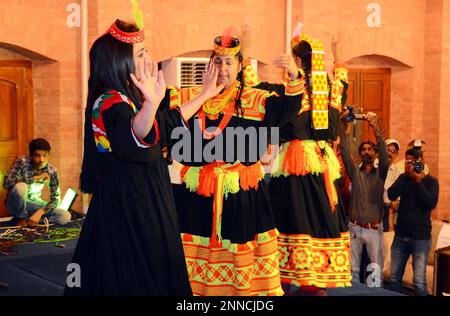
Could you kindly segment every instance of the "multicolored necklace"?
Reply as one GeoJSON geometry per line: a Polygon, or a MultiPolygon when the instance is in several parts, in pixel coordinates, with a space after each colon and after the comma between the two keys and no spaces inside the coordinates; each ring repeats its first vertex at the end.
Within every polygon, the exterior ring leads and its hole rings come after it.
{"type": "Polygon", "coordinates": [[[234,111],[237,95],[240,87],[240,83],[236,82],[222,93],[210,99],[204,103],[201,109],[198,114],[198,118],[199,126],[203,134],[204,139],[211,139],[217,136],[225,129],[234,113],[234,111]],[[206,116],[211,120],[218,120],[219,114],[223,114],[223,117],[218,126],[213,132],[207,132],[205,126],[206,116]]]}

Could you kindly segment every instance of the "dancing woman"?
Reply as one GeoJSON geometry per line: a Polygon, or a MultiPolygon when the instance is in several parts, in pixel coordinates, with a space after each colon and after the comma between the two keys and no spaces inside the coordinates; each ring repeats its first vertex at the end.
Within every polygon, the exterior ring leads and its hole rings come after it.
{"type": "MultiPolygon", "coordinates": [[[[303,291],[322,293],[319,289],[350,286],[351,275],[350,266],[350,240],[343,206],[335,182],[340,176],[340,166],[335,153],[326,141],[336,139],[340,118],[341,106],[345,104],[348,85],[346,66],[339,60],[340,47],[338,41],[333,40],[332,46],[334,58],[334,77],[331,81],[325,71],[323,46],[319,41],[308,36],[298,34],[291,40],[292,54],[295,64],[289,56],[277,58],[276,64],[291,69],[298,68],[305,83],[305,91],[301,103],[301,107],[296,117],[284,126],[280,132],[282,147],[273,165],[270,184],[270,192],[277,228],[280,233],[278,237],[281,278],[287,293],[293,294],[299,288],[303,291]]],[[[261,82],[248,67],[245,72],[246,83],[255,88],[283,93],[284,85],[261,82]]]]}
{"type": "MultiPolygon", "coordinates": [[[[243,83],[242,55],[239,39],[231,36],[217,36],[214,41],[214,50],[210,62],[218,68],[218,84],[226,85],[224,90],[218,95],[206,101],[196,115],[186,123],[191,132],[188,137],[188,142],[194,150],[188,155],[180,154],[176,142],[172,147],[172,157],[184,165],[181,174],[182,185],[175,192],[184,248],[191,286],[195,295],[282,295],[277,248],[277,233],[267,185],[263,180],[265,172],[259,160],[267,147],[268,129],[283,125],[294,117],[299,110],[303,86],[296,69],[290,76],[283,95],[245,87],[243,83]],[[196,153],[200,153],[202,157],[196,157],[196,153]],[[263,150],[258,151],[258,144],[263,150]]],[[[171,108],[195,97],[200,91],[197,87],[171,91],[171,108]]]]}
{"type": "Polygon", "coordinates": [[[90,51],[90,71],[88,99],[85,115],[84,155],[81,178],[81,190],[93,195],[72,262],[79,265],[81,274],[80,286],[66,287],[65,295],[192,295],[185,263],[174,199],[167,166],[159,146],[161,126],[167,129],[183,126],[183,122],[196,112],[205,100],[217,94],[223,87],[216,87],[217,70],[210,68],[204,85],[197,97],[184,105],[183,109],[176,107],[171,110],[159,108],[160,103],[166,94],[166,88],[162,72],[158,72],[156,63],[148,61],[144,38],[144,30],[135,25],[118,20],[105,33],[95,41],[90,51]]]}

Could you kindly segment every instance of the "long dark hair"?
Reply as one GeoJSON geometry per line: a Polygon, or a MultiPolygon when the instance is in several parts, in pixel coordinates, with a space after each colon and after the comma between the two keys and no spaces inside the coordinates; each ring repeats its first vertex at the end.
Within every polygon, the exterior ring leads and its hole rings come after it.
{"type": "MultiPolygon", "coordinates": [[[[108,33],[97,39],[93,44],[89,53],[90,63],[90,75],[88,83],[88,92],[87,105],[85,110],[84,139],[84,152],[81,176],[80,177],[80,187],[83,192],[87,193],[91,193],[95,191],[100,166],[99,161],[99,154],[97,151],[94,139],[91,120],[93,105],[98,97],[111,89],[119,91],[129,97],[139,109],[141,106],[142,96],[139,90],[132,82],[129,74],[134,72],[135,68],[133,54],[133,45],[119,41],[108,33]]],[[[136,25],[118,20],[115,22],[119,29],[125,32],[135,32],[139,30],[136,25]]]]}
{"type": "MultiPolygon", "coordinates": [[[[236,78],[239,82],[240,83],[239,87],[239,91],[235,102],[235,112],[237,116],[243,116],[245,110],[242,108],[241,97],[245,83],[244,81],[244,77],[243,72],[244,72],[243,61],[243,55],[241,51],[240,51],[234,56],[238,61],[241,68],[241,69],[237,75],[237,78],[236,78]]],[[[210,58],[210,63],[213,62],[213,58],[217,55],[214,51],[210,58]]]]}
{"type": "MultiPolygon", "coordinates": [[[[87,105],[91,107],[97,98],[108,90],[113,89],[121,92],[129,96],[138,108],[140,105],[141,95],[138,89],[133,83],[130,78],[130,73],[134,73],[135,68],[133,54],[133,45],[116,40],[116,39],[108,33],[95,40],[89,54],[90,60],[90,75],[88,83],[88,96],[87,105]]],[[[117,25],[122,31],[129,32],[135,32],[139,30],[135,25],[121,21],[116,21],[117,25]]]]}

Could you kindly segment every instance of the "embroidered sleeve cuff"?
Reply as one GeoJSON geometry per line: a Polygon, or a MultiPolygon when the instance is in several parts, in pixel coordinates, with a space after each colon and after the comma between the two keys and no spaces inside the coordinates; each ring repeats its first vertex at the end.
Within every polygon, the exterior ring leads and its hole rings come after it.
{"type": "Polygon", "coordinates": [[[166,88],[170,90],[170,103],[169,108],[171,109],[180,106],[182,101],[181,98],[181,89],[175,86],[169,86],[166,88]]]}
{"type": "Polygon", "coordinates": [[[153,125],[150,131],[147,136],[143,139],[138,136],[133,129],[133,123],[134,117],[132,118],[130,127],[131,129],[131,133],[138,147],[145,148],[147,148],[155,146],[158,142],[160,138],[160,137],[159,127],[155,117],[153,125]]]}
{"type": "Polygon", "coordinates": [[[249,64],[244,67],[243,75],[245,86],[252,87],[253,87],[261,83],[261,81],[251,65],[249,64]]]}
{"type": "Polygon", "coordinates": [[[285,94],[289,96],[294,96],[302,94],[304,90],[304,82],[303,78],[292,80],[291,80],[289,76],[288,78],[285,90],[285,94]]]}
{"type": "Polygon", "coordinates": [[[189,125],[188,121],[186,121],[183,117],[181,110],[179,106],[177,106],[173,108],[173,110],[177,110],[179,113],[182,124],[185,127],[183,128],[189,129],[189,125]]]}
{"type": "Polygon", "coordinates": [[[347,67],[344,63],[340,62],[338,62],[334,64],[334,79],[335,81],[340,80],[344,82],[348,83],[348,72],[347,67]]]}

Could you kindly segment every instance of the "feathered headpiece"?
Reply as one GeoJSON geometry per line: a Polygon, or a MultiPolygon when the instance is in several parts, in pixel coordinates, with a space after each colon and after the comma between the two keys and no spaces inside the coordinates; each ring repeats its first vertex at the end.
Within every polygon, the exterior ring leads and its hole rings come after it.
{"type": "Polygon", "coordinates": [[[217,36],[214,40],[214,52],[219,55],[225,55],[234,56],[240,52],[241,48],[240,40],[236,37],[237,33],[236,28],[231,27],[226,29],[221,36],[217,36]]]}
{"type": "Polygon", "coordinates": [[[112,35],[115,39],[129,44],[133,44],[143,42],[145,39],[143,27],[143,16],[142,12],[139,8],[137,0],[131,0],[132,9],[134,18],[136,25],[139,30],[135,32],[125,32],[119,29],[118,25],[125,22],[118,19],[111,25],[107,32],[112,35]]]}

